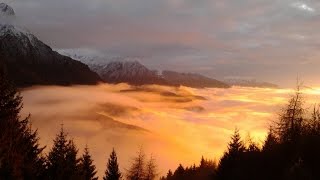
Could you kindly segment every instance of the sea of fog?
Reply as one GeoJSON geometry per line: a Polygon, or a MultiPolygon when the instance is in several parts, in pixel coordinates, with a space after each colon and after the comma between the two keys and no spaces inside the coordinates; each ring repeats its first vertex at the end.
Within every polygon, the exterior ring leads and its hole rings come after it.
{"type": "MultiPolygon", "coordinates": [[[[53,140],[63,124],[66,132],[76,143],[80,153],[82,153],[84,146],[88,144],[98,170],[100,178],[105,170],[108,157],[113,147],[117,152],[121,170],[124,172],[141,145],[147,156],[153,155],[157,160],[159,174],[165,174],[169,168],[174,169],[181,163],[187,165],[197,164],[202,156],[212,159],[218,159],[225,150],[235,128],[239,128],[244,139],[250,135],[258,143],[263,141],[270,125],[277,118],[277,114],[284,105],[292,92],[290,89],[272,89],[235,87],[228,89],[194,89],[185,87],[145,86],[136,87],[125,84],[113,85],[102,84],[95,86],[82,86],[64,87],[50,86],[29,88],[22,91],[24,102],[23,117],[30,113],[33,127],[38,129],[41,145],[47,145],[46,152],[51,148],[53,140]]],[[[314,97],[309,98],[316,102],[320,91],[309,89],[306,94],[314,97]]]]}

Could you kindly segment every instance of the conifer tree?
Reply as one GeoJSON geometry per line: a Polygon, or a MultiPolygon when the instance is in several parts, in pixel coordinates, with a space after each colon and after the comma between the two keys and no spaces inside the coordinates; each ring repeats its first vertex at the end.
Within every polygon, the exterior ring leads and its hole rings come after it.
{"type": "Polygon", "coordinates": [[[48,160],[48,173],[49,179],[60,180],[80,179],[79,178],[78,164],[79,160],[77,158],[77,154],[78,150],[77,150],[73,140],[67,140],[67,135],[64,131],[63,127],[61,127],[61,129],[59,133],[56,137],[54,141],[54,144],[47,158],[48,160]]]}
{"type": "Polygon", "coordinates": [[[82,180],[97,180],[98,178],[96,176],[96,168],[94,164],[93,166],[93,161],[89,152],[89,150],[87,146],[86,146],[83,154],[80,160],[79,168],[79,172],[81,179],[82,180]]]}
{"type": "Polygon", "coordinates": [[[256,144],[248,132],[248,136],[247,134],[245,145],[246,145],[246,151],[249,153],[255,153],[260,152],[261,149],[260,148],[258,145],[259,144],[256,144]]]}
{"type": "Polygon", "coordinates": [[[228,154],[231,155],[236,155],[240,153],[244,152],[245,148],[243,142],[241,141],[241,137],[238,129],[236,128],[234,133],[232,137],[231,136],[231,141],[228,146],[228,154]]]}
{"type": "Polygon", "coordinates": [[[294,95],[292,96],[287,105],[282,111],[280,114],[279,120],[277,124],[276,131],[277,129],[277,137],[278,135],[280,141],[287,143],[292,143],[297,141],[297,140],[303,132],[303,127],[305,119],[304,117],[305,111],[303,107],[304,103],[302,95],[300,88],[298,85],[294,95]]]}
{"type": "Polygon", "coordinates": [[[144,180],[154,180],[157,176],[157,168],[155,160],[153,156],[151,155],[150,159],[149,160],[146,165],[145,173],[145,177],[144,180]]]}
{"type": "Polygon", "coordinates": [[[172,179],[173,175],[172,171],[170,169],[167,174],[167,179],[170,180],[172,179]]]}
{"type": "Polygon", "coordinates": [[[144,170],[145,164],[145,155],[141,147],[137,154],[137,157],[134,158],[132,164],[130,168],[127,172],[127,179],[130,180],[143,180],[145,176],[145,168],[144,170]]]}
{"type": "Polygon", "coordinates": [[[278,143],[277,137],[276,139],[272,126],[271,128],[270,126],[268,134],[264,143],[263,150],[264,151],[271,151],[278,143]]]}
{"type": "Polygon", "coordinates": [[[224,153],[223,157],[220,160],[219,167],[218,165],[218,170],[217,174],[220,179],[234,179],[237,175],[238,172],[234,172],[237,171],[237,165],[239,165],[239,161],[241,160],[241,157],[245,150],[245,147],[242,141],[241,142],[241,137],[238,129],[236,128],[234,133],[231,138],[231,141],[228,146],[228,151],[224,153]]]}
{"type": "Polygon", "coordinates": [[[119,166],[117,158],[117,155],[114,149],[113,149],[108,160],[107,168],[105,172],[105,177],[102,179],[107,180],[120,180],[121,178],[121,172],[119,170],[119,166]]]}
{"type": "Polygon", "coordinates": [[[202,155],[200,162],[200,168],[202,168],[206,167],[206,161],[202,155]]]}
{"type": "Polygon", "coordinates": [[[179,164],[178,168],[176,169],[173,175],[173,179],[183,179],[185,175],[185,168],[181,165],[183,164],[179,164]]]}
{"type": "Polygon", "coordinates": [[[8,79],[7,74],[3,66],[1,66],[0,69],[0,136],[0,179],[40,179],[44,169],[44,159],[41,154],[44,148],[39,147],[37,131],[33,131],[28,117],[21,120],[19,114],[22,108],[22,98],[15,88],[10,80],[8,79]]]}
{"type": "Polygon", "coordinates": [[[320,134],[320,111],[319,106],[314,105],[313,112],[312,110],[311,117],[308,124],[307,124],[309,132],[308,133],[312,135],[319,136],[320,134]]]}

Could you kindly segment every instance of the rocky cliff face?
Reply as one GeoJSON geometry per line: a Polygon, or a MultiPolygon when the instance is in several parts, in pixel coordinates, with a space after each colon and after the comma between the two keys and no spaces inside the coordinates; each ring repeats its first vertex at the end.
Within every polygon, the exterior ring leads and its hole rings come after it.
{"type": "Polygon", "coordinates": [[[12,78],[16,85],[21,87],[35,85],[60,85],[83,84],[96,84],[101,80],[98,75],[90,70],[88,66],[80,62],[59,54],[51,49],[50,47],[42,42],[24,28],[14,24],[12,20],[14,13],[13,9],[1,2],[0,7],[0,58],[1,66],[5,66],[8,72],[10,78],[12,78]]]}

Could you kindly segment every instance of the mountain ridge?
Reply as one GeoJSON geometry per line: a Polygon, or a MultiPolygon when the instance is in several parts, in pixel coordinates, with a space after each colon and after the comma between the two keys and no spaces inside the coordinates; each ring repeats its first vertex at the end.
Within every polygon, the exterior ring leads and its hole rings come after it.
{"type": "MultiPolygon", "coordinates": [[[[127,83],[133,85],[139,85],[152,84],[174,86],[187,86],[195,88],[213,87],[222,88],[228,88],[229,86],[217,80],[203,76],[199,74],[194,74],[190,73],[183,78],[196,79],[195,83],[191,83],[186,79],[179,79],[179,81],[172,81],[173,78],[168,76],[164,76],[163,72],[170,72],[168,71],[164,71],[160,74],[155,70],[151,70],[139,62],[139,59],[135,58],[124,58],[118,57],[109,59],[94,55],[90,56],[82,55],[76,50],[56,50],[59,52],[67,56],[77,59],[82,62],[88,65],[90,69],[99,74],[100,76],[105,82],[114,84],[121,83],[127,83]]],[[[174,72],[181,77],[184,73],[174,72]]],[[[88,52],[85,49],[86,53],[92,54],[88,52]]]]}
{"type": "Polygon", "coordinates": [[[11,22],[11,18],[15,16],[13,9],[1,2],[0,7],[0,54],[1,66],[5,67],[9,76],[18,87],[26,87],[34,85],[62,85],[85,84],[98,84],[102,79],[94,72],[90,70],[88,66],[78,61],[71,59],[70,57],[64,56],[52,50],[52,48],[41,41],[30,32],[23,27],[21,27],[11,22]]]}

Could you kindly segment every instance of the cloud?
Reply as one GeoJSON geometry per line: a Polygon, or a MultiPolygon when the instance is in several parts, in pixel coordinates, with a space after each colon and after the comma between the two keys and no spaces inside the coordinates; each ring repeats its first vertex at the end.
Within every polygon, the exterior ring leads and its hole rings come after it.
{"type": "Polygon", "coordinates": [[[129,106],[120,105],[113,103],[102,103],[104,104],[100,104],[98,110],[102,112],[105,114],[112,116],[118,117],[119,116],[125,116],[139,111],[139,109],[135,107],[129,106]]]}
{"type": "MultiPolygon", "coordinates": [[[[84,86],[62,87],[51,86],[43,87],[34,87],[23,90],[24,106],[22,117],[30,113],[33,127],[38,129],[41,145],[47,145],[46,152],[50,149],[54,138],[62,123],[69,134],[76,142],[81,152],[85,145],[88,143],[101,177],[105,169],[106,159],[113,147],[117,150],[122,171],[129,166],[130,158],[134,155],[139,146],[143,145],[148,154],[152,153],[157,157],[160,173],[165,174],[169,168],[173,169],[180,163],[191,165],[199,161],[202,155],[213,159],[218,158],[223,152],[235,127],[241,128],[243,135],[249,131],[257,141],[264,139],[271,120],[279,107],[285,101],[290,90],[282,89],[237,88],[223,89],[195,89],[184,87],[170,87],[153,85],[138,87],[122,84],[114,85],[103,84],[96,86],[84,86]]],[[[310,91],[309,94],[317,95],[318,91],[310,91]]]]}
{"type": "Polygon", "coordinates": [[[302,2],[295,2],[297,3],[293,3],[292,6],[298,9],[305,11],[311,12],[315,12],[315,9],[306,4],[302,2]]]}

